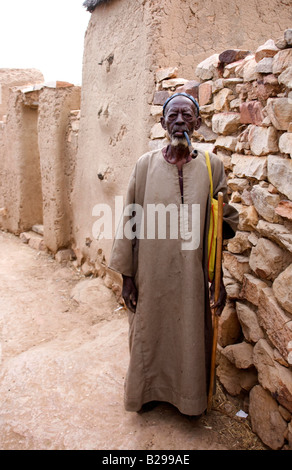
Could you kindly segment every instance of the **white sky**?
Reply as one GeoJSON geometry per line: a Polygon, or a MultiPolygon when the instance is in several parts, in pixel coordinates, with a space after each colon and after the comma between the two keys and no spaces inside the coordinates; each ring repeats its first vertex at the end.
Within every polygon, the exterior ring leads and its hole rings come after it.
{"type": "Polygon", "coordinates": [[[67,81],[81,86],[82,76],[82,64],[84,41],[84,35],[91,15],[83,6],[83,0],[0,0],[0,68],[37,68],[43,73],[45,81],[67,81]]]}

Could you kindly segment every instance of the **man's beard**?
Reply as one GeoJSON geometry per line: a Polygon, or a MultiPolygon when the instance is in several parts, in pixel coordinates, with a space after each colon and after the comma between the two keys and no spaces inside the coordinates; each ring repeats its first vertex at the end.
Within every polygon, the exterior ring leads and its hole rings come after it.
{"type": "Polygon", "coordinates": [[[178,147],[180,146],[185,148],[188,147],[188,143],[186,138],[184,136],[180,137],[176,137],[170,136],[168,132],[166,132],[166,137],[172,147],[178,147]]]}

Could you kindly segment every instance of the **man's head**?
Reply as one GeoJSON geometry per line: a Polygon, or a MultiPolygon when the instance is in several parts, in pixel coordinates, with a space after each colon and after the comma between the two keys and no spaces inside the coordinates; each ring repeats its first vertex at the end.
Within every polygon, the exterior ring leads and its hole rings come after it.
{"type": "Polygon", "coordinates": [[[184,135],[186,131],[190,138],[193,132],[193,131],[199,128],[201,124],[201,120],[199,112],[199,106],[196,100],[192,96],[185,93],[176,93],[167,99],[163,107],[163,115],[161,118],[161,125],[167,132],[167,136],[172,146],[179,146],[187,147],[188,145],[187,141],[184,135]]]}

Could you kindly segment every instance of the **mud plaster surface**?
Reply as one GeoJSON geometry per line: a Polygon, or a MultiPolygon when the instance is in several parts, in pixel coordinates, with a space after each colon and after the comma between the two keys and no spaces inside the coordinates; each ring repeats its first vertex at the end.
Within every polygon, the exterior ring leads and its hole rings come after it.
{"type": "Polygon", "coordinates": [[[10,234],[0,232],[0,312],[1,342],[0,393],[0,450],[37,450],[154,450],[261,449],[262,445],[251,431],[248,421],[234,417],[237,410],[221,393],[216,399],[211,413],[198,419],[181,415],[175,408],[164,403],[142,413],[127,413],[123,407],[123,386],[128,360],[128,325],[125,311],[120,309],[112,292],[106,288],[100,279],[83,278],[74,267],[60,265],[48,254],[35,251],[10,234]]]}

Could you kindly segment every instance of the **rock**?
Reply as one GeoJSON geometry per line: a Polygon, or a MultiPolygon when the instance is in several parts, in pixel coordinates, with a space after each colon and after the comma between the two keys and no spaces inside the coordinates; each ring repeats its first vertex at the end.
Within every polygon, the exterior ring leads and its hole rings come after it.
{"type": "Polygon", "coordinates": [[[55,255],[55,257],[56,261],[61,262],[59,263],[70,261],[74,259],[75,258],[74,253],[71,249],[60,249],[55,255]]]}
{"type": "Polygon", "coordinates": [[[156,82],[158,82],[158,83],[166,79],[172,78],[176,78],[177,76],[178,68],[176,67],[167,67],[169,68],[165,68],[159,69],[157,70],[155,76],[156,74],[156,82]]]}
{"type": "Polygon", "coordinates": [[[199,105],[202,106],[209,104],[212,100],[212,86],[213,82],[211,81],[207,81],[202,83],[199,85],[199,105]]]}
{"type": "Polygon", "coordinates": [[[279,141],[279,150],[283,153],[290,155],[291,159],[292,157],[292,133],[290,132],[285,132],[280,136],[279,141]]]}
{"type": "Polygon", "coordinates": [[[163,106],[164,103],[168,98],[170,96],[168,91],[156,91],[154,95],[153,102],[154,105],[163,106]]]}
{"type": "Polygon", "coordinates": [[[269,155],[267,158],[267,171],[268,181],[272,183],[276,187],[279,192],[284,194],[288,199],[292,200],[292,160],[288,159],[275,155],[269,155]]]}
{"type": "Polygon", "coordinates": [[[273,58],[271,57],[265,57],[258,62],[256,68],[256,72],[260,74],[268,74],[272,73],[273,69],[273,58]]]}
{"type": "Polygon", "coordinates": [[[247,232],[237,231],[234,237],[228,241],[227,247],[228,251],[233,252],[231,253],[239,254],[243,253],[251,247],[251,245],[248,239],[249,233],[250,232],[247,232]]]}
{"type": "Polygon", "coordinates": [[[284,85],[288,88],[292,88],[292,66],[290,66],[284,70],[278,77],[279,84],[280,83],[284,85]]]}
{"type": "Polygon", "coordinates": [[[256,72],[257,63],[254,56],[247,56],[247,58],[249,58],[244,65],[243,70],[243,78],[244,82],[248,82],[253,81],[259,78],[261,76],[256,72]]]}
{"type": "Polygon", "coordinates": [[[170,79],[166,79],[161,82],[161,85],[163,89],[176,89],[176,87],[181,86],[182,86],[188,83],[188,80],[187,80],[183,78],[172,78],[170,79]]]}
{"type": "Polygon", "coordinates": [[[285,312],[279,305],[273,293],[272,288],[267,287],[261,290],[259,298],[258,315],[259,324],[265,331],[271,343],[275,346],[286,361],[288,362],[289,349],[289,342],[291,341],[292,329],[292,321],[285,312]]]}
{"type": "MultiPolygon", "coordinates": [[[[228,179],[228,187],[233,191],[243,191],[250,188],[250,184],[248,180],[243,178],[233,178],[235,177],[228,179]]],[[[215,144],[216,146],[217,144],[217,140],[215,144]]]]}
{"type": "Polygon", "coordinates": [[[292,412],[292,376],[291,371],[287,368],[282,366],[275,361],[273,350],[265,339],[260,339],[254,348],[254,352],[253,356],[255,365],[258,371],[258,376],[259,382],[265,390],[269,390],[272,396],[277,397],[277,401],[289,411],[292,412]]]}
{"type": "Polygon", "coordinates": [[[279,412],[277,403],[268,392],[263,389],[260,385],[256,385],[250,392],[250,396],[249,413],[253,430],[267,446],[274,450],[279,450],[284,444],[284,434],[287,428],[287,424],[284,420],[279,412]]]}
{"type": "Polygon", "coordinates": [[[241,123],[240,120],[240,115],[239,113],[231,112],[223,112],[225,113],[214,114],[212,118],[212,129],[214,133],[226,135],[235,133],[238,129],[241,123]]]}
{"type": "Polygon", "coordinates": [[[230,136],[226,136],[220,135],[217,139],[215,143],[215,147],[227,149],[226,150],[234,151],[235,149],[237,140],[236,137],[230,136]]]}
{"type": "Polygon", "coordinates": [[[261,125],[263,120],[263,115],[262,111],[263,109],[262,104],[257,101],[253,100],[255,101],[250,101],[241,103],[240,106],[240,119],[241,123],[246,124],[250,124],[261,125]]]}
{"type": "Polygon", "coordinates": [[[217,375],[220,381],[224,387],[231,396],[238,396],[242,392],[246,392],[250,390],[254,387],[257,382],[257,374],[255,368],[247,369],[239,369],[232,364],[225,356],[221,354],[220,356],[219,363],[217,369],[217,375]]]}
{"type": "Polygon", "coordinates": [[[160,122],[155,124],[154,125],[151,130],[150,134],[150,138],[153,139],[161,139],[165,137],[165,131],[162,127],[160,123],[160,122]]]}
{"type": "Polygon", "coordinates": [[[217,70],[219,63],[219,55],[217,54],[213,54],[213,55],[204,60],[201,63],[200,62],[196,68],[196,72],[195,73],[198,78],[202,81],[211,79],[215,76],[217,75],[217,70]]]}
{"type": "Polygon", "coordinates": [[[276,129],[272,126],[266,127],[262,127],[253,125],[250,129],[249,134],[249,138],[250,148],[252,153],[257,156],[263,155],[267,155],[270,153],[278,151],[278,134],[276,129]]]}
{"type": "Polygon", "coordinates": [[[275,296],[278,302],[281,306],[283,308],[287,311],[292,314],[292,288],[291,290],[292,282],[292,264],[290,264],[284,271],[280,273],[278,277],[274,281],[272,287],[275,296]]]}
{"type": "Polygon", "coordinates": [[[290,29],[286,29],[284,33],[284,38],[286,42],[287,46],[292,46],[292,28],[288,28],[290,29]]]}
{"type": "Polygon", "coordinates": [[[233,206],[238,210],[239,214],[239,219],[238,230],[245,231],[250,231],[255,230],[256,227],[258,223],[258,214],[254,206],[253,205],[249,206],[244,206],[246,205],[236,203],[232,203],[233,206]]]}
{"type": "Polygon", "coordinates": [[[265,180],[267,176],[267,157],[243,156],[239,154],[233,154],[231,162],[234,165],[233,170],[234,175],[238,177],[247,177],[254,178],[258,180],[265,180]]]}
{"type": "Polygon", "coordinates": [[[214,107],[215,111],[229,111],[230,106],[229,105],[230,100],[230,96],[233,96],[231,90],[227,88],[224,88],[215,94],[213,99],[214,107]]]}
{"type": "Polygon", "coordinates": [[[280,215],[282,217],[287,219],[292,220],[292,203],[291,201],[283,200],[281,201],[280,201],[278,205],[275,209],[276,214],[280,215]]]}
{"type": "Polygon", "coordinates": [[[228,64],[244,59],[247,56],[251,54],[250,51],[246,50],[232,49],[228,49],[219,54],[219,60],[221,63],[228,64]]]}
{"type": "Polygon", "coordinates": [[[274,241],[281,246],[292,252],[292,234],[290,230],[284,226],[279,224],[270,223],[263,220],[260,220],[257,225],[256,229],[261,235],[266,237],[274,241]]]}
{"type": "MultiPolygon", "coordinates": [[[[265,109],[267,114],[275,128],[279,130],[288,130],[289,125],[292,120],[292,100],[288,98],[282,97],[284,98],[268,98],[267,105],[265,109]]],[[[292,53],[292,48],[291,51],[292,53]]]]}
{"type": "Polygon", "coordinates": [[[247,342],[239,343],[227,346],[223,349],[221,353],[233,364],[240,369],[247,369],[253,367],[253,346],[247,342]]]}
{"type": "Polygon", "coordinates": [[[243,277],[242,289],[240,293],[240,298],[245,299],[254,305],[258,306],[259,300],[259,296],[262,289],[267,287],[267,284],[263,281],[252,275],[253,274],[246,273],[243,277]]]}
{"type": "Polygon", "coordinates": [[[230,273],[235,279],[241,282],[245,273],[250,272],[249,261],[248,257],[242,256],[243,255],[238,255],[225,251],[223,253],[223,265],[230,273]]]}
{"type": "Polygon", "coordinates": [[[272,39],[268,39],[263,45],[259,46],[257,50],[256,49],[255,58],[256,62],[260,61],[264,58],[270,58],[275,56],[279,51],[279,50],[272,39]]]}
{"type": "Polygon", "coordinates": [[[289,263],[290,256],[287,256],[284,250],[274,243],[267,239],[261,238],[258,242],[256,246],[252,248],[249,260],[250,267],[255,274],[262,279],[273,280],[279,275],[282,270],[286,268],[289,263]]]}
{"type": "Polygon", "coordinates": [[[229,300],[226,304],[221,315],[219,320],[218,335],[218,342],[220,346],[224,347],[228,345],[236,343],[239,339],[241,334],[241,329],[234,304],[229,300]]]}
{"type": "Polygon", "coordinates": [[[275,211],[275,209],[278,205],[281,197],[277,194],[271,194],[267,189],[262,187],[258,184],[259,185],[254,185],[250,193],[254,206],[257,211],[259,215],[269,222],[279,222],[279,217],[275,211]]]}
{"type": "Polygon", "coordinates": [[[274,56],[273,65],[273,74],[281,74],[287,67],[291,66],[292,60],[292,49],[283,49],[285,50],[281,50],[274,56]]]}
{"type": "Polygon", "coordinates": [[[242,302],[236,301],[236,310],[239,322],[240,322],[245,339],[250,342],[255,343],[264,337],[264,333],[262,329],[259,324],[256,313],[248,306],[242,302]]]}
{"type": "Polygon", "coordinates": [[[184,92],[189,94],[195,98],[197,100],[198,100],[199,94],[199,87],[200,83],[194,80],[190,80],[185,83],[185,84],[181,86],[176,89],[176,92],[184,92]]]}

